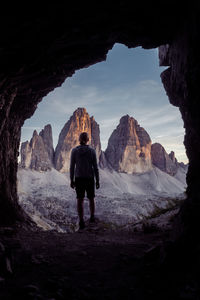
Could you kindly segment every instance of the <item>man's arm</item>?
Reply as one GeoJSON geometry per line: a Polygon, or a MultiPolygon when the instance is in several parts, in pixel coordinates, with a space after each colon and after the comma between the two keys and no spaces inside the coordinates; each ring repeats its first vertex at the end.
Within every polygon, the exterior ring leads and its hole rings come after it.
{"type": "Polygon", "coordinates": [[[72,149],[70,163],[70,174],[71,186],[73,189],[75,185],[74,184],[74,178],[75,162],[75,149],[72,149]]]}
{"type": "Polygon", "coordinates": [[[99,172],[97,163],[97,159],[95,150],[92,151],[92,155],[93,159],[92,160],[94,172],[96,180],[96,187],[98,190],[99,186],[99,172]]]}

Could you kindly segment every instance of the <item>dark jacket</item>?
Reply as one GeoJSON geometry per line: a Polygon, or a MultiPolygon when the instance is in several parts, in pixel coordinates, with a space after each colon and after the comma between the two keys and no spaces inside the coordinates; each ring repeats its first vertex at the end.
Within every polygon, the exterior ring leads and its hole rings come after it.
{"type": "Polygon", "coordinates": [[[81,145],[72,149],[71,155],[70,168],[70,177],[71,181],[74,181],[74,174],[76,176],[75,177],[88,178],[96,178],[96,182],[99,182],[99,172],[98,168],[97,163],[96,153],[94,149],[87,145],[81,145]]]}

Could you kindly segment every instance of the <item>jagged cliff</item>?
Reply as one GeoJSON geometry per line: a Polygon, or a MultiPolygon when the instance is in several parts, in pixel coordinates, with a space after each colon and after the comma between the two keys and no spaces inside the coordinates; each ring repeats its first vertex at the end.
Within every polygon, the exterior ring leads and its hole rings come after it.
{"type": "Polygon", "coordinates": [[[75,146],[79,145],[79,137],[80,133],[84,131],[88,133],[89,137],[89,143],[96,151],[98,161],[101,153],[100,133],[99,126],[95,120],[94,117],[90,117],[85,108],[78,108],[73,114],[68,122],[64,126],[59,136],[58,144],[55,151],[55,161],[54,161],[56,169],[62,172],[69,172],[70,158],[71,151],[75,146]]]}
{"type": "Polygon", "coordinates": [[[34,130],[33,135],[30,141],[31,142],[27,141],[21,144],[21,164],[20,162],[21,167],[26,168],[30,168],[39,171],[45,171],[52,168],[53,166],[53,160],[54,152],[53,145],[52,130],[51,125],[46,125],[42,131],[38,134],[36,130],[34,130]]]}
{"type": "Polygon", "coordinates": [[[158,143],[151,144],[151,140],[147,132],[138,123],[133,117],[126,115],[121,118],[119,124],[110,136],[107,148],[105,152],[101,151],[100,132],[99,126],[93,116],[90,117],[85,108],[78,108],[73,114],[63,128],[59,136],[58,143],[54,154],[51,124],[46,126],[42,129],[38,136],[36,129],[33,133],[31,141],[22,143],[21,148],[21,167],[44,171],[54,167],[61,172],[69,172],[70,156],[72,148],[79,145],[79,136],[81,132],[86,131],[89,136],[89,143],[96,151],[98,161],[101,168],[108,167],[117,171],[130,174],[135,173],[142,173],[150,171],[154,165],[161,170],[173,176],[177,173],[178,167],[184,167],[184,163],[180,164],[177,160],[173,151],[168,155],[162,145],[158,143]]]}
{"type": "Polygon", "coordinates": [[[108,142],[108,146],[105,152],[106,159],[111,167],[115,170],[119,172],[132,173],[142,173],[148,171],[152,168],[151,159],[151,140],[148,134],[138,123],[133,117],[126,115],[121,118],[118,126],[113,132],[110,137],[108,142]]]}
{"type": "Polygon", "coordinates": [[[48,154],[48,156],[51,162],[53,163],[54,157],[54,149],[53,145],[52,130],[51,125],[49,124],[44,127],[39,134],[40,137],[41,135],[44,145],[45,149],[48,154]]]}
{"type": "Polygon", "coordinates": [[[172,150],[169,155],[167,153],[162,145],[158,143],[154,143],[153,145],[152,143],[151,149],[152,163],[161,170],[173,176],[174,175],[176,174],[178,167],[178,163],[176,157],[175,159],[175,154],[172,150]]]}

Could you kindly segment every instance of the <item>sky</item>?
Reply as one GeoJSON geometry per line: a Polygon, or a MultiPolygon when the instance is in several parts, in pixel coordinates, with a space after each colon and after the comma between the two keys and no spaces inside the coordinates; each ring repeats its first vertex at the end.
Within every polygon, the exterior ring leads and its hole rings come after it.
{"type": "Polygon", "coordinates": [[[34,114],[30,119],[26,120],[22,129],[21,141],[30,140],[34,129],[39,132],[45,125],[52,124],[54,146],[56,147],[60,131],[73,113],[79,107],[85,107],[90,116],[94,116],[95,119],[100,126],[100,133],[102,148],[105,151],[110,135],[117,126],[121,117],[127,114],[135,118],[138,122],[149,134],[153,143],[157,142],[163,145],[167,153],[174,151],[179,162],[188,162],[183,143],[184,133],[183,122],[178,108],[170,104],[160,78],[160,74],[166,67],[159,67],[158,54],[158,49],[145,50],[140,47],[129,49],[125,46],[121,44],[116,44],[108,53],[106,61],[91,66],[77,71],[72,77],[66,79],[62,86],[56,89],[43,98],[34,114]]]}

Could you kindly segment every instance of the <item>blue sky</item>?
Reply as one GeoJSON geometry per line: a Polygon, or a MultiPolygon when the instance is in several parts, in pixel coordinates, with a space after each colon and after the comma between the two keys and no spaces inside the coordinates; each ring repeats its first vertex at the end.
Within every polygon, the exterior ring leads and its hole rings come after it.
{"type": "Polygon", "coordinates": [[[139,47],[130,50],[126,46],[116,43],[112,50],[109,51],[106,61],[94,65],[76,72],[72,77],[67,79],[61,87],[57,88],[43,99],[32,118],[27,119],[22,129],[21,141],[30,140],[34,129],[41,130],[45,125],[50,123],[52,125],[54,144],[56,146],[59,134],[62,128],[74,111],[79,107],[85,107],[90,116],[94,116],[100,127],[101,141],[103,150],[106,148],[108,139],[112,132],[118,124],[121,117],[127,114],[135,118],[138,122],[149,134],[153,143],[158,142],[162,144],[167,152],[174,151],[178,161],[188,162],[183,144],[184,134],[183,122],[178,108],[172,106],[169,101],[161,82],[160,73],[165,69],[159,66],[157,49],[145,50],[139,47]]]}

